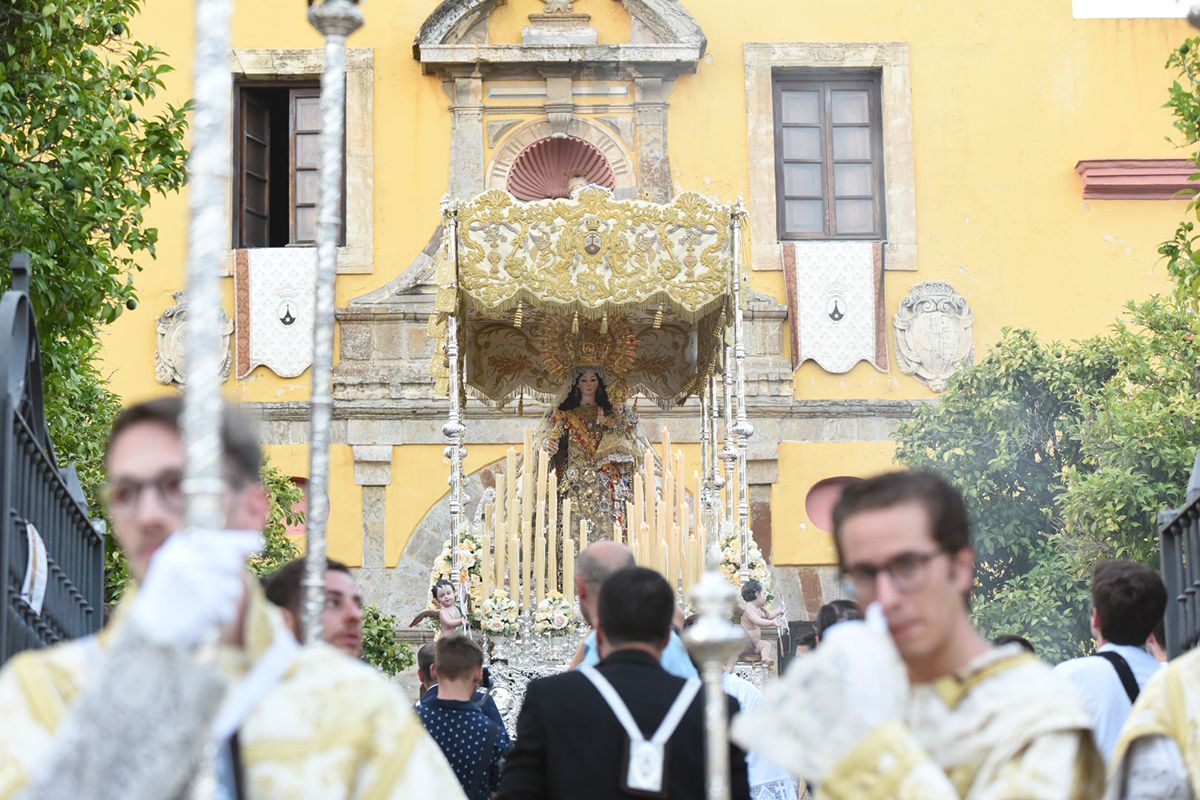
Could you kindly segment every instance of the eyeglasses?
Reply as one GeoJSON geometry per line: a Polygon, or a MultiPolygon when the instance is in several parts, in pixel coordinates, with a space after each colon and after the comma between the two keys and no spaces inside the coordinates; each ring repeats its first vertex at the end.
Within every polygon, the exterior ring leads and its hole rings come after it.
{"type": "Polygon", "coordinates": [[[169,470],[155,477],[145,481],[124,478],[106,486],[104,494],[107,506],[114,515],[126,515],[132,513],[138,506],[143,491],[148,488],[152,488],[156,491],[158,500],[165,509],[172,513],[183,513],[187,501],[182,488],[183,474],[175,470],[169,470]]]}
{"type": "Polygon", "coordinates": [[[896,590],[906,594],[918,591],[926,585],[928,578],[928,564],[936,558],[947,554],[942,549],[928,552],[908,552],[897,555],[881,566],[865,565],[854,565],[844,568],[841,573],[844,587],[849,594],[857,599],[872,598],[876,595],[877,580],[881,573],[886,573],[896,590]]]}

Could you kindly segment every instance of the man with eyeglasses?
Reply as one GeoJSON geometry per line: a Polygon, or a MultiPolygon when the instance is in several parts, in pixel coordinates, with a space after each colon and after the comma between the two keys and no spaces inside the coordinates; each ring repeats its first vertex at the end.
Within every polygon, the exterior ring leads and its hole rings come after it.
{"type": "Polygon", "coordinates": [[[225,487],[220,500],[227,530],[178,533],[184,526],[182,403],[178,398],[166,398],[128,407],[115,421],[106,450],[107,500],[115,537],[127,556],[134,581],[107,628],[95,636],[17,655],[0,675],[0,797],[169,800],[206,789],[215,797],[260,799],[462,797],[455,775],[400,693],[377,672],[324,643],[301,647],[243,564],[258,548],[269,504],[259,476],[263,457],[254,431],[232,411],[221,422],[225,487]]]}
{"type": "Polygon", "coordinates": [[[960,494],[943,479],[929,472],[892,472],[848,486],[834,511],[834,534],[845,587],[866,611],[866,622],[844,622],[828,631],[816,653],[800,658],[782,679],[766,689],[758,713],[738,717],[733,728],[734,740],[818,786],[817,797],[868,800],[899,797],[945,800],[956,798],[1076,800],[1101,796],[1105,766],[1091,738],[1090,717],[1073,690],[1044,664],[1015,645],[994,648],[971,626],[967,598],[974,581],[974,558],[967,514],[960,494]]]}

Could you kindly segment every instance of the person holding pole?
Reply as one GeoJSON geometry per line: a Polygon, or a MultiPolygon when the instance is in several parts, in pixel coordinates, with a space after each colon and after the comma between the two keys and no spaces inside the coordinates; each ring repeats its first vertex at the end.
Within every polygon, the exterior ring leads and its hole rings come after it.
{"type": "Polygon", "coordinates": [[[168,800],[212,781],[229,797],[253,799],[463,797],[454,774],[402,695],[381,674],[323,642],[301,647],[243,564],[258,549],[269,502],[259,476],[263,458],[255,433],[234,413],[226,412],[221,425],[224,485],[221,500],[226,530],[181,531],[185,504],[182,483],[185,460],[180,430],[181,400],[165,398],[128,407],[115,421],[106,451],[107,500],[116,538],[126,554],[137,586],[128,591],[109,626],[100,635],[17,655],[0,674],[0,800],[17,797],[138,798],[168,800]],[[104,767],[81,794],[72,773],[90,766],[104,767]],[[138,688],[131,696],[112,695],[133,681],[138,688]],[[110,764],[104,754],[120,754],[110,764]]]}

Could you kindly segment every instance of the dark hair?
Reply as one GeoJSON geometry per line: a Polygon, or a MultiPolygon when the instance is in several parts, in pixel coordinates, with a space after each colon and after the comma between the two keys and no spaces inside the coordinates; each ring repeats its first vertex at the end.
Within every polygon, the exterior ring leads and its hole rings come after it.
{"type": "Polygon", "coordinates": [[[431,588],[431,597],[436,601],[439,590],[443,586],[449,586],[454,591],[454,584],[445,579],[439,579],[431,588]]]}
{"type": "Polygon", "coordinates": [[[571,388],[567,396],[558,406],[558,410],[568,410],[580,407],[582,395],[578,385],[579,380],[585,372],[592,372],[597,376],[598,386],[595,398],[596,405],[602,408],[606,414],[612,414],[613,408],[608,396],[605,382],[599,370],[588,368],[582,370],[574,377],[571,388]]]}
{"type": "Polygon", "coordinates": [[[907,502],[919,502],[926,511],[930,524],[930,532],[939,549],[951,555],[972,546],[969,518],[961,494],[947,481],[936,473],[925,471],[893,471],[847,484],[833,510],[834,539],[840,561],[844,564],[841,537],[842,527],[847,519],[857,513],[888,508],[907,502]]]}
{"type": "MultiPolygon", "coordinates": [[[[244,412],[235,407],[225,406],[220,432],[225,464],[232,472],[234,477],[243,481],[260,482],[263,456],[256,429],[244,412]]],[[[183,400],[180,396],[168,396],[128,406],[115,418],[106,443],[104,455],[106,463],[114,443],[122,432],[135,425],[145,423],[156,423],[171,429],[182,437],[183,400]]]]}
{"type": "Polygon", "coordinates": [[[1009,644],[1017,644],[1029,653],[1037,654],[1034,646],[1025,638],[1021,636],[1012,634],[1005,634],[996,637],[992,643],[997,647],[1009,644]]]}
{"type": "Polygon", "coordinates": [[[759,592],[763,590],[763,584],[759,581],[755,579],[751,579],[741,586],[741,596],[744,601],[749,602],[753,601],[757,596],[759,592]]]}
{"type": "Polygon", "coordinates": [[[418,674],[422,681],[427,680],[431,678],[430,669],[433,665],[435,661],[435,645],[431,642],[427,642],[418,649],[416,655],[418,674]]]}
{"type": "Polygon", "coordinates": [[[802,647],[815,648],[817,643],[816,641],[817,635],[815,630],[811,630],[799,635],[796,639],[796,648],[802,647]]]}
{"type": "Polygon", "coordinates": [[[1164,583],[1155,571],[1139,563],[1127,560],[1108,560],[1099,562],[1094,566],[1092,586],[1092,599],[1099,616],[1100,634],[1112,644],[1142,646],[1163,618],[1167,600],[1164,583]]]}
{"type": "Polygon", "coordinates": [[[815,632],[818,637],[824,637],[826,630],[841,622],[864,619],[861,610],[855,602],[844,599],[838,599],[824,605],[819,609],[815,622],[815,632]]]}
{"type": "Polygon", "coordinates": [[[614,572],[602,585],[598,601],[598,619],[606,638],[613,645],[639,643],[663,646],[670,632],[675,608],[675,598],[669,584],[658,572],[642,567],[631,567],[614,572]]]}
{"type": "Polygon", "coordinates": [[[435,644],[435,662],[438,672],[439,681],[457,679],[465,676],[483,664],[483,654],[479,646],[465,635],[443,635],[435,644]]]}
{"type": "MultiPolygon", "coordinates": [[[[296,614],[300,613],[303,600],[302,583],[306,560],[302,557],[290,561],[265,579],[265,591],[267,599],[275,605],[288,610],[296,614]]],[[[327,571],[338,572],[350,575],[350,571],[346,565],[330,558],[327,562],[327,571]]]]}

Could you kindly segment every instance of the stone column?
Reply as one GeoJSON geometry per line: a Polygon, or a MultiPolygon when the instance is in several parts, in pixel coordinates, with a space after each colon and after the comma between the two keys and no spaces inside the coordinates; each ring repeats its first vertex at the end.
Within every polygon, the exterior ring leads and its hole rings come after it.
{"type": "Polygon", "coordinates": [[[391,481],[392,447],[388,445],[354,445],[353,449],[355,478],[357,484],[362,487],[362,509],[363,547],[362,566],[355,571],[356,583],[365,603],[378,606],[386,611],[388,595],[386,557],[386,490],[391,481]]]}
{"type": "Polygon", "coordinates": [[[452,197],[465,199],[482,192],[484,188],[483,113],[482,78],[475,76],[453,78],[444,85],[451,101],[452,125],[449,190],[452,197]]]}
{"type": "Polygon", "coordinates": [[[674,82],[657,77],[640,77],[635,79],[635,100],[633,104],[635,115],[635,133],[638,151],[638,184],[642,193],[652,202],[669,202],[673,195],[667,140],[667,100],[674,82]]]}

